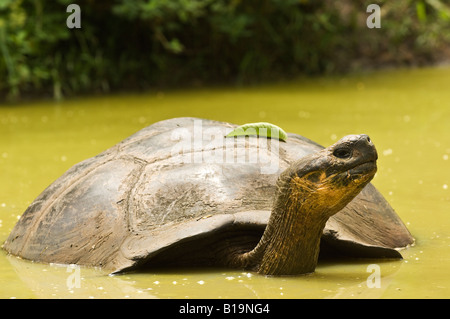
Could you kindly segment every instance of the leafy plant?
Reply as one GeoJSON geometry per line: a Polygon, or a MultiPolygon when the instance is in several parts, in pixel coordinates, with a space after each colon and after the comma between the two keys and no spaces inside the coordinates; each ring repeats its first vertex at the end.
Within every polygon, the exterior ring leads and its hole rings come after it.
{"type": "Polygon", "coordinates": [[[81,7],[81,29],[70,29],[66,27],[67,7],[72,0],[1,0],[0,5],[0,97],[17,100],[24,96],[51,96],[57,99],[76,94],[107,92],[121,90],[143,90],[156,87],[202,85],[213,83],[233,83],[242,85],[299,76],[343,72],[367,66],[418,64],[428,63],[438,59],[450,43],[449,24],[450,8],[441,0],[415,0],[379,1],[383,13],[381,29],[370,30],[365,26],[366,8],[372,1],[342,0],[338,2],[329,0],[122,0],[111,1],[78,0],[77,4],[81,7]]]}

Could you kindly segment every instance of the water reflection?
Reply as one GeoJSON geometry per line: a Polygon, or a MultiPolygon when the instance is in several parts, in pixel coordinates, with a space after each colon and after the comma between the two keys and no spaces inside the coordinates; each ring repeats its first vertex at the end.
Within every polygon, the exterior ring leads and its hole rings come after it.
{"type": "Polygon", "coordinates": [[[157,298],[148,290],[137,289],[134,285],[135,282],[128,277],[108,276],[108,273],[98,269],[85,268],[73,265],[51,265],[33,263],[10,255],[7,258],[19,278],[34,294],[36,298],[125,298],[129,297],[136,298],[157,298]]]}
{"type": "Polygon", "coordinates": [[[107,272],[100,269],[85,268],[73,265],[37,264],[12,256],[6,256],[17,276],[28,289],[32,291],[35,298],[221,298],[308,298],[312,295],[324,298],[379,298],[390,287],[395,275],[401,269],[402,261],[360,260],[347,260],[344,267],[343,262],[333,261],[322,262],[315,273],[296,277],[266,277],[250,272],[234,271],[219,269],[182,269],[158,270],[110,276],[107,272]],[[373,280],[369,277],[375,273],[368,271],[368,266],[374,263],[379,267],[379,286],[375,286],[373,280]]]}

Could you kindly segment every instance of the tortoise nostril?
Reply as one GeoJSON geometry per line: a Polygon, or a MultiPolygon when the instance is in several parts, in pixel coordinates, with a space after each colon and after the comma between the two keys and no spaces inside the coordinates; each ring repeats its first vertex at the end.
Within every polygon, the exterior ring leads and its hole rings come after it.
{"type": "Polygon", "coordinates": [[[359,138],[359,140],[366,143],[370,145],[372,145],[372,141],[369,136],[365,134],[361,134],[359,138]]]}

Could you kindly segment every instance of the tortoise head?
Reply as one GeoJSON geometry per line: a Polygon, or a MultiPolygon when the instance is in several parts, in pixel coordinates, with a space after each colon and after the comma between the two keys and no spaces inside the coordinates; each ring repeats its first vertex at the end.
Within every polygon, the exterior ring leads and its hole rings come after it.
{"type": "Polygon", "coordinates": [[[277,183],[278,187],[277,195],[270,219],[262,238],[253,251],[244,256],[243,260],[252,258],[256,260],[258,272],[270,275],[289,275],[306,273],[314,271],[318,260],[320,240],[323,230],[328,219],[347,205],[373,177],[376,172],[377,153],[373,144],[367,135],[351,135],[343,138],[333,145],[318,152],[304,157],[293,163],[280,175],[277,183]]]}
{"type": "Polygon", "coordinates": [[[292,201],[292,195],[302,201],[302,206],[310,206],[314,212],[323,212],[327,218],[341,210],[347,203],[351,201],[374,176],[377,170],[376,161],[378,156],[374,145],[367,135],[350,135],[343,138],[336,143],[316,153],[306,157],[293,164],[290,170],[290,185],[291,191],[290,196],[292,201]]]}

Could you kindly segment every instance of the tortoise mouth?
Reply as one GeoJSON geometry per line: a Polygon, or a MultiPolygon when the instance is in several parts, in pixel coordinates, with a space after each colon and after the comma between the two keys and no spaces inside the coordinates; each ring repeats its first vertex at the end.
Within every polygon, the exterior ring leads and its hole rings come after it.
{"type": "Polygon", "coordinates": [[[376,160],[371,160],[356,165],[349,169],[345,174],[352,179],[358,179],[364,177],[371,177],[376,174],[377,168],[376,160]]]}

